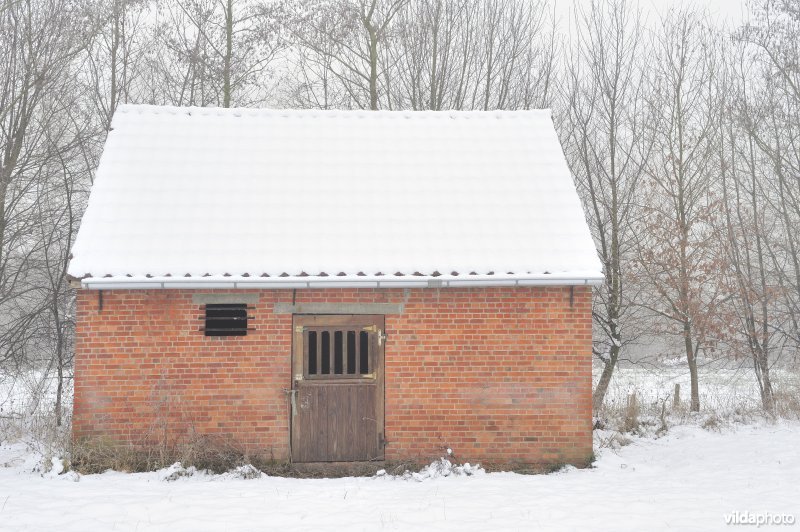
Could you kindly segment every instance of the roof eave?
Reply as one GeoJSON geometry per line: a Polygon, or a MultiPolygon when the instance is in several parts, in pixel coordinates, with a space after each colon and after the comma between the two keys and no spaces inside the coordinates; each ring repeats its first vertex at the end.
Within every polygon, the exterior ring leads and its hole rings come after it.
{"type": "Polygon", "coordinates": [[[436,276],[378,276],[292,277],[256,278],[244,277],[231,278],[221,277],[177,278],[167,277],[157,278],[135,277],[123,277],[85,278],[80,280],[80,288],[102,290],[123,289],[127,290],[142,289],[302,289],[325,288],[434,288],[532,286],[598,286],[605,280],[601,273],[593,272],[575,274],[504,275],[436,276]]]}

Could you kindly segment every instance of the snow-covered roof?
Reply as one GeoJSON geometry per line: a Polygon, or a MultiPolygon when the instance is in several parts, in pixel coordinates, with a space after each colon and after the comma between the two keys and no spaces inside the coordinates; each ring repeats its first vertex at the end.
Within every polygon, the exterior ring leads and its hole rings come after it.
{"type": "Polygon", "coordinates": [[[548,110],[472,112],[317,111],[187,108],[123,105],[116,112],[74,248],[69,273],[88,287],[295,287],[318,286],[449,286],[475,284],[594,284],[602,278],[601,265],[548,110]]]}

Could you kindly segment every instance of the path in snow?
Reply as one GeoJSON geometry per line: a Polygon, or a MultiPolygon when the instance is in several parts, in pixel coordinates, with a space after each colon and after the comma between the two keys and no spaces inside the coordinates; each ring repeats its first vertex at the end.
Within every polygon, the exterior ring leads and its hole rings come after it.
{"type": "Polygon", "coordinates": [[[432,479],[420,482],[390,478],[360,478],[305,480],[263,477],[254,481],[202,475],[173,482],[160,481],[158,473],[131,474],[111,473],[81,477],[78,483],[60,477],[47,479],[29,471],[32,457],[18,445],[0,445],[0,530],[55,530],[61,531],[120,530],[210,531],[215,530],[320,530],[403,530],[448,531],[522,530],[725,530],[725,515],[733,511],[791,513],[800,521],[800,423],[781,423],[773,425],[748,426],[716,433],[693,427],[675,427],[668,436],[655,440],[638,440],[619,451],[602,450],[595,469],[565,471],[550,475],[530,476],[502,473],[432,479]]]}

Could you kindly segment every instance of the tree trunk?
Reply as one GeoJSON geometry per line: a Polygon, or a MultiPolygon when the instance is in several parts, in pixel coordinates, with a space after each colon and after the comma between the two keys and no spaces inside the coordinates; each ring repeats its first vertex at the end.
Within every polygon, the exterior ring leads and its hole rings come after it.
{"type": "Polygon", "coordinates": [[[694,412],[698,412],[700,408],[698,375],[696,355],[691,336],[691,328],[689,324],[685,322],[683,329],[683,334],[687,359],[690,375],[690,411],[694,412]]]}
{"type": "Polygon", "coordinates": [[[225,25],[226,23],[226,49],[224,58],[223,73],[223,107],[228,109],[231,105],[231,70],[233,42],[233,0],[228,0],[226,6],[225,25]]]}
{"type": "Polygon", "coordinates": [[[617,345],[613,345],[610,350],[608,359],[604,360],[604,365],[602,373],[593,393],[592,403],[594,412],[597,412],[601,408],[617,363],[620,349],[617,345]]]}
{"type": "Polygon", "coordinates": [[[369,77],[370,107],[371,110],[378,110],[378,93],[377,89],[378,67],[378,36],[376,31],[372,26],[368,25],[367,28],[369,35],[369,66],[370,70],[369,77]]]}
{"type": "Polygon", "coordinates": [[[64,327],[62,326],[61,317],[59,309],[59,293],[60,281],[56,285],[52,296],[53,320],[52,324],[55,330],[56,336],[56,353],[57,375],[57,385],[55,407],[54,412],[55,416],[56,426],[60,427],[62,425],[63,413],[62,400],[64,384],[65,356],[64,358],[64,327]]]}
{"type": "Polygon", "coordinates": [[[762,402],[764,410],[773,415],[775,411],[775,401],[773,388],[771,383],[771,379],[769,371],[769,366],[766,359],[760,360],[761,366],[760,390],[762,402]]]}
{"type": "Polygon", "coordinates": [[[63,416],[62,411],[62,401],[64,377],[63,357],[59,356],[59,359],[57,363],[57,384],[55,408],[55,416],[56,426],[59,427],[62,425],[62,420],[63,416]]]}

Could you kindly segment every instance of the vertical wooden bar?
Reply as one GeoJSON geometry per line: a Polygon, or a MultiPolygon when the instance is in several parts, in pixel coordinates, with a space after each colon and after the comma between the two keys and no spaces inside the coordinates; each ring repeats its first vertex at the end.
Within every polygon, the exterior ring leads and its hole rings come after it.
{"type": "Polygon", "coordinates": [[[304,375],[309,375],[310,346],[308,341],[309,335],[309,331],[303,328],[302,336],[302,340],[303,344],[301,350],[303,361],[303,370],[304,375]]]}
{"type": "Polygon", "coordinates": [[[315,344],[316,350],[316,355],[317,375],[321,375],[323,373],[322,366],[322,336],[320,331],[315,331],[316,340],[315,344]]]}
{"type": "Polygon", "coordinates": [[[364,373],[364,369],[362,365],[362,358],[361,354],[362,350],[362,331],[358,329],[357,334],[357,348],[356,352],[357,364],[358,369],[357,372],[359,375],[364,373]]]}
{"type": "Polygon", "coordinates": [[[329,375],[335,375],[335,337],[334,330],[329,328],[328,330],[327,328],[329,341],[328,345],[329,375]]]}
{"type": "Polygon", "coordinates": [[[375,374],[377,368],[376,364],[377,360],[377,353],[379,348],[378,343],[378,338],[380,333],[379,331],[374,333],[369,333],[369,354],[368,358],[370,366],[370,373],[375,374]]]}
{"type": "Polygon", "coordinates": [[[363,332],[363,334],[366,334],[366,341],[361,343],[361,337],[359,337],[359,354],[360,374],[364,374],[369,373],[370,368],[369,367],[369,333],[363,332]],[[366,348],[366,357],[362,351],[366,348]],[[366,367],[361,363],[366,362],[366,367]]]}
{"type": "Polygon", "coordinates": [[[347,329],[342,329],[342,375],[347,375],[347,361],[348,357],[347,348],[347,337],[350,336],[350,331],[346,330],[347,329]]]}

